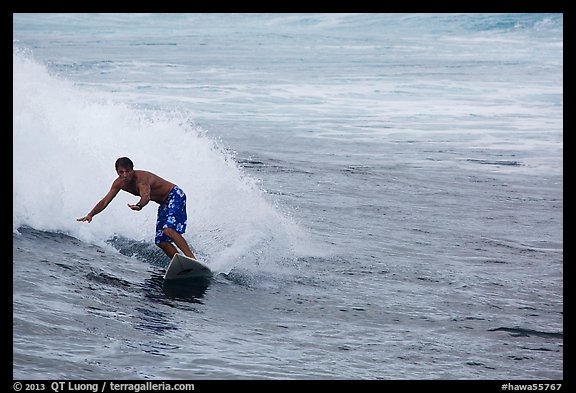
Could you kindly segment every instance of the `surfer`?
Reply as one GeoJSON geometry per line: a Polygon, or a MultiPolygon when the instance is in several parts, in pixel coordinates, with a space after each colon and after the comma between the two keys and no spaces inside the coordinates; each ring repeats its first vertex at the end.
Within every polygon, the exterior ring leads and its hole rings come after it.
{"type": "Polygon", "coordinates": [[[103,211],[121,190],[128,192],[141,198],[136,204],[128,204],[129,208],[135,211],[141,211],[151,200],[159,204],[156,227],[155,244],[159,247],[171,258],[177,253],[175,245],[188,257],[195,258],[186,241],[182,236],[185,232],[187,224],[186,201],[186,195],[178,186],[150,172],[142,170],[133,170],[133,163],[128,157],[122,157],[117,159],[115,166],[118,178],[114,180],[109,191],[86,216],[77,219],[77,221],[90,223],[95,215],[103,211]]]}

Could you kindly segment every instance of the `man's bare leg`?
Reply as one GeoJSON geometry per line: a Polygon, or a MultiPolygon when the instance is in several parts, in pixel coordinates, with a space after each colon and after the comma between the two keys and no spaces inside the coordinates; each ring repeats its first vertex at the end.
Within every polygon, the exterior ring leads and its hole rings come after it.
{"type": "MultiPolygon", "coordinates": [[[[185,239],[177,232],[171,228],[164,228],[163,233],[171,238],[179,249],[187,256],[191,258],[196,259],[194,255],[190,249],[185,239]]],[[[166,250],[161,246],[159,245],[168,255],[171,259],[176,251],[175,249],[171,256],[170,256],[166,250]]],[[[169,244],[174,248],[174,246],[168,243],[169,244]]]]}
{"type": "Polygon", "coordinates": [[[176,248],[172,243],[168,242],[163,242],[155,244],[162,249],[170,259],[177,253],[177,249],[176,248]]]}

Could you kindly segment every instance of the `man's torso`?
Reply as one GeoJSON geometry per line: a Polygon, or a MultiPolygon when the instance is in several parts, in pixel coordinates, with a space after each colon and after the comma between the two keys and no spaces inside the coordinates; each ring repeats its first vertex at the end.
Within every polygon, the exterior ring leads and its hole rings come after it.
{"type": "Polygon", "coordinates": [[[174,184],[150,172],[142,170],[134,170],[135,174],[133,180],[127,184],[120,184],[120,189],[130,193],[136,196],[140,196],[139,185],[141,182],[150,186],[150,199],[159,204],[163,203],[174,186],[174,184]]]}

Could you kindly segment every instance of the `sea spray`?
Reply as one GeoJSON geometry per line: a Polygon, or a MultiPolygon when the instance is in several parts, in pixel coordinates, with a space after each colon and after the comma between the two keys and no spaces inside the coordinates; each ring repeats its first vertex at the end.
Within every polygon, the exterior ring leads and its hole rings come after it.
{"type": "Polygon", "coordinates": [[[102,244],[115,236],[152,243],[156,214],[155,204],[151,204],[140,212],[130,210],[126,203],[135,203],[137,198],[123,191],[89,224],[76,222],[76,218],[84,216],[107,193],[116,175],[113,162],[120,156],[129,156],[137,169],[149,170],[178,185],[188,194],[188,230],[185,237],[199,253],[209,259],[216,270],[226,272],[237,266],[261,269],[272,265],[261,261],[294,259],[296,246],[304,237],[304,231],[288,217],[277,210],[266,198],[257,180],[246,175],[238,166],[233,157],[203,130],[195,126],[189,115],[183,112],[172,112],[137,109],[116,101],[109,95],[86,90],[65,79],[51,75],[45,66],[35,61],[31,55],[15,49],[13,53],[13,205],[13,231],[24,225],[43,230],[66,232],[85,241],[102,244]]]}

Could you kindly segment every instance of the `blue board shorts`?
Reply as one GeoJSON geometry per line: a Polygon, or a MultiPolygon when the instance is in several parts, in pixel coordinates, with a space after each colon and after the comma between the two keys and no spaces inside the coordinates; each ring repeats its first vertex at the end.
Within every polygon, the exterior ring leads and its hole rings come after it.
{"type": "Polygon", "coordinates": [[[172,242],[171,238],[166,235],[162,232],[164,228],[171,228],[180,234],[184,234],[187,226],[186,199],[186,194],[176,184],[172,189],[163,203],[159,205],[157,218],[155,242],[157,244],[163,242],[172,242]]]}

